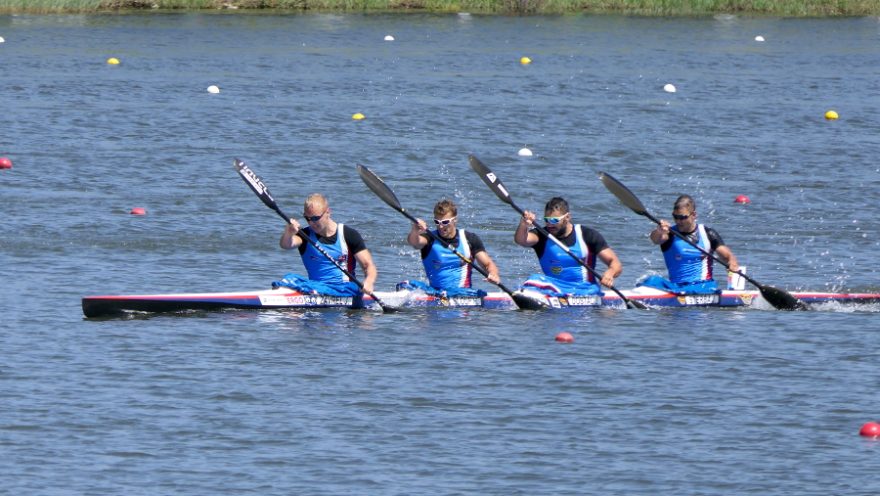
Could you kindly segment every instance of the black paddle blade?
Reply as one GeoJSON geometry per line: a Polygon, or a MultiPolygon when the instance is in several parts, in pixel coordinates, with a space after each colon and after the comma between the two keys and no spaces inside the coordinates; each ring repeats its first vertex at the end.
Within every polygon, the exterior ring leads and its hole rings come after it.
{"type": "Polygon", "coordinates": [[[523,310],[543,310],[549,308],[549,305],[545,302],[518,292],[512,292],[510,295],[517,307],[523,310]]]}
{"type": "Polygon", "coordinates": [[[387,204],[398,211],[402,210],[400,203],[393,191],[386,185],[382,179],[365,166],[358,164],[357,169],[360,176],[364,183],[381,199],[387,204]]]}
{"type": "Polygon", "coordinates": [[[239,174],[245,182],[258,197],[269,207],[275,209],[278,207],[276,202],[263,182],[257,174],[252,171],[244,162],[236,158],[234,160],[234,166],[239,174]]]}
{"type": "Polygon", "coordinates": [[[775,308],[781,310],[808,310],[808,306],[804,303],[786,291],[774,287],[766,286],[760,286],[759,290],[762,296],[775,308]]]}
{"type": "Polygon", "coordinates": [[[493,172],[478,159],[474,155],[469,155],[469,162],[471,167],[480,177],[483,181],[500,199],[506,203],[513,205],[513,203],[507,190],[501,182],[493,172]]]}
{"type": "Polygon", "coordinates": [[[637,197],[627,187],[610,175],[600,171],[599,178],[607,189],[613,194],[626,206],[639,215],[646,215],[647,210],[637,197]]]}
{"type": "Polygon", "coordinates": [[[643,310],[647,310],[648,308],[646,305],[636,300],[632,299],[626,299],[626,303],[628,307],[643,310]]]}

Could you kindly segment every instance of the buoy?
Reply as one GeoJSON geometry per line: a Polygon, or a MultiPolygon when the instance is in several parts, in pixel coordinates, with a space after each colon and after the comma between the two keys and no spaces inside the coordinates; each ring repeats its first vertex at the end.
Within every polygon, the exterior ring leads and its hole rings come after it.
{"type": "Polygon", "coordinates": [[[568,332],[559,332],[555,337],[555,341],[565,343],[573,343],[574,341],[574,337],[568,332]]]}
{"type": "Polygon", "coordinates": [[[518,151],[518,155],[524,157],[529,157],[533,156],[533,153],[530,149],[526,148],[522,148],[518,151]]]}
{"type": "Polygon", "coordinates": [[[114,57],[111,57],[107,59],[107,64],[112,65],[116,65],[120,64],[120,60],[114,57]]]}
{"type": "Polygon", "coordinates": [[[839,117],[837,112],[833,110],[828,110],[825,114],[825,119],[828,120],[837,120],[839,117]]]}
{"type": "Polygon", "coordinates": [[[532,61],[529,57],[525,56],[523,56],[522,58],[521,56],[520,63],[523,65],[527,65],[531,63],[532,61]]]}
{"type": "Polygon", "coordinates": [[[132,215],[141,216],[146,215],[146,210],[142,207],[135,207],[131,209],[130,214],[132,215]]]}
{"type": "Polygon", "coordinates": [[[677,91],[676,87],[672,84],[666,83],[663,88],[664,90],[665,91],[669,93],[674,93],[677,91]]]}
{"type": "Polygon", "coordinates": [[[759,35],[754,38],[756,42],[764,42],[765,40],[765,38],[763,36],[759,35]]]}
{"type": "Polygon", "coordinates": [[[880,423],[871,421],[864,424],[861,428],[859,433],[861,436],[870,437],[877,439],[880,435],[880,423]]]}
{"type": "Polygon", "coordinates": [[[210,85],[207,89],[207,93],[208,92],[212,94],[219,94],[220,92],[220,90],[218,86],[214,85],[210,85]]]}
{"type": "Polygon", "coordinates": [[[0,157],[0,169],[11,169],[13,166],[12,162],[9,158],[5,157],[0,157]]]}
{"type": "Polygon", "coordinates": [[[6,40],[2,37],[0,37],[0,43],[4,43],[5,41],[6,40]]]}
{"type": "Polygon", "coordinates": [[[393,41],[395,40],[394,36],[390,35],[386,35],[384,38],[384,41],[393,41]]]}
{"type": "Polygon", "coordinates": [[[365,115],[361,113],[356,113],[352,115],[352,119],[355,120],[361,120],[365,119],[365,115]]]}
{"type": "Polygon", "coordinates": [[[740,194],[735,197],[734,203],[741,204],[750,204],[750,200],[748,196],[740,194]]]}

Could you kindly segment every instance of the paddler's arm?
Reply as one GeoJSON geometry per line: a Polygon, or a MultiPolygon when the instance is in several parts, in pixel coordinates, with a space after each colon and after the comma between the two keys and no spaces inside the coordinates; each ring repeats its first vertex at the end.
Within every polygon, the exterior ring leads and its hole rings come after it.
{"type": "Polygon", "coordinates": [[[364,291],[371,294],[374,290],[374,285],[377,278],[377,270],[369,250],[364,249],[359,251],[354,255],[359,265],[362,267],[365,277],[362,283],[364,287],[364,291]]]}
{"type": "Polygon", "coordinates": [[[650,237],[651,241],[655,244],[663,244],[669,239],[670,233],[669,234],[670,226],[669,222],[665,220],[660,220],[659,225],[650,233],[650,237]]]}
{"type": "Polygon", "coordinates": [[[479,264],[485,269],[488,274],[487,281],[497,284],[501,282],[499,271],[495,263],[486,251],[480,251],[474,257],[479,264]]]}
{"type": "Polygon", "coordinates": [[[294,219],[290,219],[288,224],[286,226],[280,240],[280,247],[287,250],[300,246],[303,242],[302,236],[297,235],[300,229],[299,223],[294,219]]]}
{"type": "Polygon", "coordinates": [[[520,220],[514,236],[514,241],[519,245],[525,247],[530,247],[535,245],[539,241],[539,237],[533,232],[530,229],[536,218],[534,213],[526,210],[520,220]]]}
{"type": "Polygon", "coordinates": [[[407,241],[410,246],[417,249],[421,249],[427,245],[428,240],[423,233],[427,233],[427,225],[423,219],[417,219],[418,223],[411,223],[411,230],[407,237],[407,241]]]}
{"type": "Polygon", "coordinates": [[[721,245],[715,248],[715,252],[724,260],[728,263],[728,267],[730,271],[735,272],[739,271],[739,266],[738,261],[736,257],[729,248],[725,245],[721,245]]]}
{"type": "Polygon", "coordinates": [[[622,265],[614,251],[610,248],[606,248],[598,253],[598,258],[609,267],[606,270],[602,275],[600,283],[607,287],[613,286],[615,278],[619,276],[622,272],[622,265]]]}

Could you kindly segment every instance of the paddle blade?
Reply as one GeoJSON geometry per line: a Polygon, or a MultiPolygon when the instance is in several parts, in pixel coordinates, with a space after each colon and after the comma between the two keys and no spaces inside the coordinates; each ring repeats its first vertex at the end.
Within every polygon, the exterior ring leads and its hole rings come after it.
{"type": "Polygon", "coordinates": [[[357,169],[360,176],[363,181],[368,187],[372,191],[387,204],[400,212],[402,208],[394,192],[386,185],[382,179],[365,166],[358,164],[357,169]]]}
{"type": "Polygon", "coordinates": [[[647,210],[637,197],[624,185],[612,176],[600,171],[599,178],[607,189],[613,194],[626,206],[635,212],[640,215],[647,215],[647,210]]]}
{"type": "Polygon", "coordinates": [[[549,308],[548,304],[544,301],[531,297],[519,292],[511,293],[511,297],[519,309],[526,310],[541,310],[549,308]]]}
{"type": "Polygon", "coordinates": [[[759,286],[759,290],[762,296],[775,308],[781,310],[806,310],[808,309],[807,305],[786,291],[774,287],[766,286],[759,286]]]}
{"type": "Polygon", "coordinates": [[[507,190],[501,182],[493,172],[478,159],[474,155],[469,155],[469,162],[471,167],[480,177],[487,186],[503,201],[513,206],[513,203],[507,190]]]}
{"type": "Polygon", "coordinates": [[[273,209],[277,209],[277,204],[276,202],[263,182],[242,160],[235,158],[234,161],[234,166],[244,181],[259,198],[269,207],[273,209]]]}

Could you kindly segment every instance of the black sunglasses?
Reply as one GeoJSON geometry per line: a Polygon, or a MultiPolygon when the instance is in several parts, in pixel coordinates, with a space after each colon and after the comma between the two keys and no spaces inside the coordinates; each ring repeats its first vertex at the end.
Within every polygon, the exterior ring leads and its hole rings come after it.
{"type": "Polygon", "coordinates": [[[320,220],[326,213],[326,210],[325,212],[319,215],[313,216],[309,216],[303,215],[304,219],[308,222],[316,222],[320,220]]]}
{"type": "Polygon", "coordinates": [[[682,215],[678,214],[673,214],[674,219],[679,220],[684,220],[688,219],[691,215],[692,214],[686,214],[682,215]]]}

